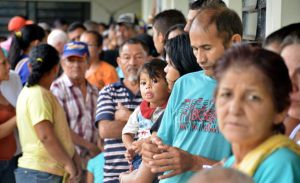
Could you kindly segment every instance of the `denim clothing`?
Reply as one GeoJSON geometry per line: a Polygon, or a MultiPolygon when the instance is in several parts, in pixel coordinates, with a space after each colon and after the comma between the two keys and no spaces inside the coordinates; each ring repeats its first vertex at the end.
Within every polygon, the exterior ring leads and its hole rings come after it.
{"type": "Polygon", "coordinates": [[[0,160],[0,183],[15,183],[15,181],[14,170],[15,170],[17,166],[16,165],[16,159],[18,159],[14,157],[10,160],[0,160]]]}
{"type": "Polygon", "coordinates": [[[135,155],[132,161],[133,168],[134,170],[138,169],[142,161],[142,157],[141,156],[137,154],[138,155],[135,155]]]}
{"type": "Polygon", "coordinates": [[[24,168],[18,167],[15,171],[15,173],[16,183],[61,183],[63,179],[63,177],[45,172],[35,170],[24,168]]]}

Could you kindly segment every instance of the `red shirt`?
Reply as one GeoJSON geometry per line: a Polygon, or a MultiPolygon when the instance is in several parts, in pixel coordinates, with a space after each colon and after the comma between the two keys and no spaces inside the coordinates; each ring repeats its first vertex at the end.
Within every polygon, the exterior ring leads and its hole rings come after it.
{"type": "MultiPolygon", "coordinates": [[[[1,139],[0,140],[0,160],[10,160],[13,156],[16,151],[16,143],[15,138],[13,132],[12,133],[5,137],[1,139]]],[[[14,116],[15,116],[15,109],[10,105],[4,105],[0,104],[0,125],[5,123],[8,120],[14,116]]]]}

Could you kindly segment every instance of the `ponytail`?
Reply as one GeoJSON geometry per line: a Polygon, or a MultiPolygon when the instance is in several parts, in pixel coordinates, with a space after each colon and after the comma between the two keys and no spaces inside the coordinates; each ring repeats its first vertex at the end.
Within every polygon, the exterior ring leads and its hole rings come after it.
{"type": "Polygon", "coordinates": [[[16,69],[15,68],[17,64],[20,60],[20,57],[23,53],[25,51],[29,48],[31,42],[37,40],[42,41],[45,36],[45,33],[43,29],[37,25],[35,24],[31,24],[33,25],[27,25],[22,28],[21,31],[19,31],[15,32],[12,38],[12,41],[8,56],[8,59],[10,63],[12,69],[16,69]]]}
{"type": "Polygon", "coordinates": [[[30,53],[30,61],[32,69],[29,77],[27,83],[27,88],[39,83],[40,79],[44,76],[44,74],[52,70],[52,68],[56,66],[59,62],[59,53],[50,45],[46,44],[42,44],[33,48],[31,52],[30,53]]]}
{"type": "Polygon", "coordinates": [[[21,31],[17,31],[13,36],[10,48],[8,55],[8,59],[10,63],[12,69],[16,69],[15,68],[19,60],[19,58],[22,52],[23,44],[22,37],[22,33],[21,31]]]}

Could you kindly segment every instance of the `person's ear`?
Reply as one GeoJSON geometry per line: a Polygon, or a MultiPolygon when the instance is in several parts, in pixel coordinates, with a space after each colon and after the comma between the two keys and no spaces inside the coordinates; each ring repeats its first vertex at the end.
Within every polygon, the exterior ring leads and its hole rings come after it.
{"type": "Polygon", "coordinates": [[[160,32],[158,32],[158,39],[160,43],[164,45],[164,41],[165,41],[164,35],[160,32]]]}
{"type": "Polygon", "coordinates": [[[275,125],[282,123],[286,117],[287,116],[288,108],[286,109],[281,112],[276,114],[274,120],[274,124],[277,124],[275,125]]]}
{"type": "Polygon", "coordinates": [[[31,42],[32,47],[36,46],[41,42],[39,40],[35,40],[31,42]]]}
{"type": "Polygon", "coordinates": [[[52,72],[53,72],[55,76],[57,76],[59,71],[59,64],[58,64],[55,66],[54,67],[52,70],[52,72]]]}
{"type": "Polygon", "coordinates": [[[119,68],[120,66],[121,68],[121,60],[120,59],[122,58],[118,57],[117,56],[117,60],[116,60],[119,68]]]}
{"type": "Polygon", "coordinates": [[[62,58],[60,62],[61,66],[63,69],[63,71],[66,63],[66,58],[62,58]]]}
{"type": "Polygon", "coordinates": [[[243,40],[242,39],[241,35],[237,34],[234,34],[231,38],[231,44],[239,43],[243,40]]]}
{"type": "Polygon", "coordinates": [[[172,90],[172,89],[168,87],[168,82],[167,85],[167,91],[170,95],[172,90]]]}
{"type": "Polygon", "coordinates": [[[32,71],[32,65],[29,61],[27,64],[30,74],[32,71]]]}

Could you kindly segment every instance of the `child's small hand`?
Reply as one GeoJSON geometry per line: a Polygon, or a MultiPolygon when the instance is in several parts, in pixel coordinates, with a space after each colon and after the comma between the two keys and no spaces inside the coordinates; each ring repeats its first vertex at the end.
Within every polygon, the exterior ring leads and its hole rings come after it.
{"type": "Polygon", "coordinates": [[[141,154],[142,146],[142,145],[144,141],[144,139],[140,139],[142,140],[134,141],[132,144],[132,149],[136,152],[134,153],[141,154]]]}
{"type": "Polygon", "coordinates": [[[135,151],[131,148],[130,148],[126,150],[125,155],[125,159],[130,163],[133,159],[135,155],[135,151]]]}

